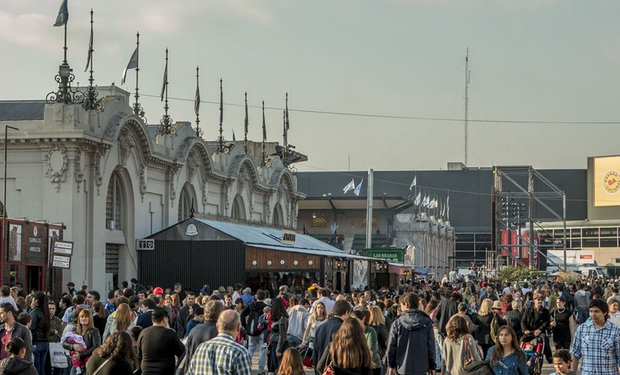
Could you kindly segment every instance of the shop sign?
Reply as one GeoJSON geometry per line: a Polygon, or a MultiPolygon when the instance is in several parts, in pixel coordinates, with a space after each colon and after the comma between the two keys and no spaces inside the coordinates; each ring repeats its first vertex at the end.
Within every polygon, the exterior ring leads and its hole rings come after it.
{"type": "Polygon", "coordinates": [[[379,249],[377,250],[366,250],[366,256],[374,258],[382,259],[387,260],[391,262],[398,263],[404,263],[404,250],[400,249],[379,249]]]}

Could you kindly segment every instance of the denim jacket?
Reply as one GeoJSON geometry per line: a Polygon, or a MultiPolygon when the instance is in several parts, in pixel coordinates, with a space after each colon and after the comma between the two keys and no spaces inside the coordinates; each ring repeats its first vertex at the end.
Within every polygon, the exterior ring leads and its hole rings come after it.
{"type": "MultiPolygon", "coordinates": [[[[500,355],[497,362],[493,363],[490,363],[491,366],[495,375],[529,375],[529,373],[525,359],[519,360],[516,351],[504,358],[500,355]]],[[[487,353],[486,360],[490,361],[492,353],[495,349],[495,346],[492,346],[487,353]]]]}

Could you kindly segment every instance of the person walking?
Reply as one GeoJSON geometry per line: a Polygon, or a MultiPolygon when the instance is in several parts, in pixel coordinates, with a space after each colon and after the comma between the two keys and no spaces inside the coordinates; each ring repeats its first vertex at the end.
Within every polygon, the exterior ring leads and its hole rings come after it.
{"type": "Polygon", "coordinates": [[[193,356],[190,363],[187,375],[250,375],[251,371],[251,358],[247,349],[235,341],[241,329],[240,319],[238,314],[232,310],[225,309],[220,315],[217,321],[218,336],[200,345],[193,356]]]}
{"type": "Polygon", "coordinates": [[[155,307],[152,312],[152,319],[153,325],[143,330],[138,339],[138,358],[140,362],[143,375],[169,375],[174,373],[175,365],[175,357],[180,357],[183,353],[185,349],[176,332],[168,327],[168,322],[169,318],[167,313],[163,308],[155,307]]]}
{"type": "Polygon", "coordinates": [[[88,309],[81,309],[77,317],[77,321],[73,333],[80,335],[85,346],[83,346],[76,342],[71,342],[70,337],[67,333],[63,334],[62,344],[64,349],[71,351],[72,362],[71,371],[70,369],[71,375],[82,373],[85,368],[86,362],[90,357],[96,348],[98,348],[101,344],[101,337],[97,328],[94,327],[94,323],[91,311],[88,309]]]}
{"type": "Polygon", "coordinates": [[[327,320],[327,315],[325,305],[320,301],[312,312],[308,319],[307,325],[303,335],[302,344],[307,344],[310,349],[314,349],[314,338],[316,333],[316,329],[323,323],[327,320]]]}
{"type": "Polygon", "coordinates": [[[402,307],[402,312],[392,324],[390,334],[387,352],[388,370],[388,375],[416,375],[429,373],[434,375],[436,367],[436,355],[434,331],[430,317],[425,313],[419,310],[419,295],[409,292],[400,297],[400,303],[402,307]]]}
{"type": "Polygon", "coordinates": [[[550,326],[553,330],[553,339],[556,350],[561,349],[569,349],[572,341],[572,329],[575,325],[574,316],[566,307],[567,302],[565,297],[561,296],[557,300],[557,308],[551,312],[551,319],[550,326]]]}
{"type": "Polygon", "coordinates": [[[133,342],[130,334],[123,330],[118,330],[109,335],[104,344],[95,350],[87,364],[86,373],[88,375],[124,375],[132,375],[138,364],[137,360],[137,356],[133,348],[133,342]]]}
{"type": "Polygon", "coordinates": [[[360,323],[364,331],[364,335],[366,339],[367,344],[372,354],[372,369],[373,375],[380,375],[381,371],[381,358],[378,351],[378,340],[377,333],[374,328],[369,326],[370,314],[369,310],[364,309],[362,310],[353,310],[352,316],[356,318],[360,323]]]}
{"type": "Polygon", "coordinates": [[[323,375],[326,367],[331,365],[335,374],[360,375],[373,375],[372,369],[373,365],[371,352],[368,346],[363,332],[363,328],[357,319],[351,317],[344,320],[340,328],[334,336],[329,346],[322,356],[317,367],[317,370],[323,375]]]}
{"type": "Polygon", "coordinates": [[[288,348],[289,346],[287,335],[288,327],[288,316],[285,305],[281,298],[276,298],[272,300],[270,321],[271,319],[271,331],[269,337],[269,343],[268,354],[270,355],[269,368],[269,372],[275,372],[279,366],[280,360],[283,354],[284,350],[288,348]]]}
{"type": "Polygon", "coordinates": [[[34,360],[34,365],[39,375],[46,375],[45,366],[46,360],[48,355],[49,347],[50,317],[47,294],[41,291],[39,291],[34,295],[32,303],[33,308],[30,313],[32,319],[30,327],[32,337],[34,360]]]}
{"type": "Polygon", "coordinates": [[[186,373],[188,369],[194,354],[202,343],[206,342],[218,336],[217,325],[218,318],[225,309],[221,303],[217,301],[208,301],[204,308],[204,312],[205,322],[195,327],[190,333],[187,338],[186,349],[183,357],[180,361],[179,370],[177,374],[182,373],[186,373]]]}
{"type": "Polygon", "coordinates": [[[587,286],[584,282],[584,284],[580,284],[580,288],[574,295],[574,301],[578,316],[578,323],[581,324],[587,320],[588,316],[588,307],[591,301],[590,297],[590,293],[586,291],[587,286]]]}
{"type": "Polygon", "coordinates": [[[527,366],[525,353],[521,349],[514,330],[508,326],[503,326],[499,329],[497,343],[490,348],[486,356],[486,360],[489,361],[495,375],[528,375],[529,373],[527,366]]]}
{"type": "MultiPolygon", "coordinates": [[[[299,304],[293,306],[288,309],[289,319],[289,325],[287,335],[290,347],[297,347],[301,344],[308,321],[309,313],[305,306],[309,304],[308,299],[301,299],[299,304]]],[[[294,301],[294,297],[291,297],[290,302],[294,301]]]]}
{"type": "Polygon", "coordinates": [[[477,361],[482,359],[475,339],[469,334],[470,330],[465,319],[461,316],[455,314],[448,322],[446,329],[447,335],[442,344],[442,375],[466,375],[464,365],[466,360],[472,360],[477,361]]]}
{"type": "Polygon", "coordinates": [[[545,343],[544,348],[544,354],[548,363],[552,363],[552,355],[547,334],[547,330],[550,326],[550,314],[548,310],[543,307],[543,299],[542,295],[538,294],[534,296],[534,305],[531,307],[526,309],[523,315],[522,321],[521,323],[524,336],[523,336],[522,341],[529,341],[535,337],[539,337],[543,338],[545,343]]]}
{"type": "Polygon", "coordinates": [[[571,370],[576,371],[581,360],[581,375],[619,375],[618,367],[620,367],[620,328],[607,320],[608,308],[607,304],[601,299],[595,299],[590,302],[589,309],[590,321],[586,321],[577,328],[573,342],[573,346],[570,352],[573,359],[571,365],[571,370]]]}
{"type": "Polygon", "coordinates": [[[334,303],[332,310],[332,316],[329,318],[316,329],[314,341],[314,347],[312,355],[312,361],[315,368],[315,372],[318,371],[317,367],[319,361],[331,342],[333,334],[337,332],[342,325],[344,320],[348,318],[352,310],[351,306],[346,300],[339,300],[334,303]]]}
{"type": "Polygon", "coordinates": [[[31,334],[26,326],[24,326],[16,321],[16,311],[10,303],[4,303],[0,309],[0,320],[5,323],[0,326],[0,359],[6,358],[11,354],[6,351],[5,345],[12,339],[19,338],[24,341],[26,353],[25,358],[32,359],[32,351],[31,334]]]}
{"type": "MultiPolygon", "coordinates": [[[[265,367],[267,360],[266,347],[262,344],[264,344],[263,332],[258,327],[259,318],[263,313],[263,309],[267,306],[264,302],[266,296],[266,292],[262,290],[258,290],[256,294],[256,301],[251,300],[247,303],[243,297],[245,307],[241,313],[240,318],[241,323],[248,337],[248,349],[250,357],[252,359],[257,348],[259,350],[258,373],[260,375],[265,374],[265,367]]],[[[244,290],[244,295],[246,295],[247,290],[244,290]]]]}

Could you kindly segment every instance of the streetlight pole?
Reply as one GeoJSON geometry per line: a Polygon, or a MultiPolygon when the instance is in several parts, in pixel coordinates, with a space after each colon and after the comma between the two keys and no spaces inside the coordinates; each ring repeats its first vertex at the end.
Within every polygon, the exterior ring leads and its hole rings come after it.
{"type": "MultiPolygon", "coordinates": [[[[4,246],[4,252],[8,251],[8,243],[7,208],[7,168],[8,146],[8,129],[19,130],[18,128],[11,126],[7,125],[5,126],[4,147],[4,165],[3,198],[3,224],[4,246]]],[[[4,256],[4,254],[1,255],[4,256]]]]}

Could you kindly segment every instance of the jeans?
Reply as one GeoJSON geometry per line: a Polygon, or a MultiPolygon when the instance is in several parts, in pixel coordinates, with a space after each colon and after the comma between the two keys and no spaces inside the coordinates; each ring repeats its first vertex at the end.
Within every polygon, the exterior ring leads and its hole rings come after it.
{"type": "Polygon", "coordinates": [[[288,334],[287,336],[289,344],[289,347],[296,348],[300,345],[301,345],[302,340],[296,336],[288,334]]]}
{"type": "Polygon", "coordinates": [[[39,375],[46,375],[45,370],[45,365],[49,350],[49,342],[33,342],[33,348],[34,366],[37,371],[39,375]]]}
{"type": "Polygon", "coordinates": [[[258,371],[259,374],[265,372],[265,366],[267,359],[266,348],[263,344],[263,335],[261,334],[257,336],[248,336],[249,347],[248,348],[250,358],[253,358],[255,352],[257,347],[259,348],[259,352],[258,371]]]}
{"type": "Polygon", "coordinates": [[[581,324],[587,321],[587,320],[589,316],[589,311],[588,307],[579,307],[577,308],[578,316],[578,323],[581,324]]]}

